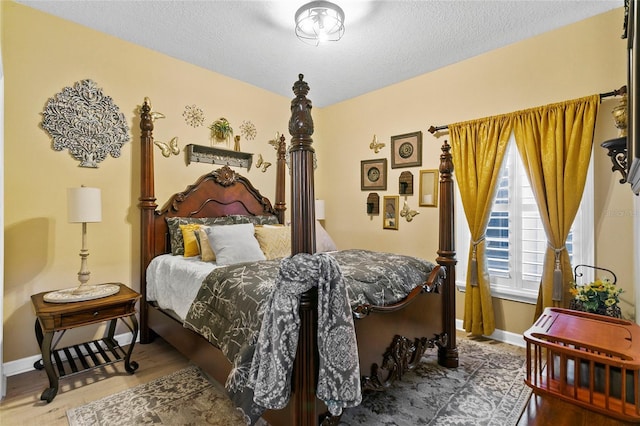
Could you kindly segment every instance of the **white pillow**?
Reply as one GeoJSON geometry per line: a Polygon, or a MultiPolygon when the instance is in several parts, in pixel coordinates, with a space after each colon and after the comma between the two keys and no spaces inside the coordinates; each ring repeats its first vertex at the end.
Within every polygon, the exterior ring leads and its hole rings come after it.
{"type": "Polygon", "coordinates": [[[264,253],[261,250],[258,242],[254,235],[255,229],[252,223],[241,224],[218,226],[211,226],[205,228],[210,245],[215,254],[217,265],[229,265],[246,262],[266,260],[264,253]]]}
{"type": "Polygon", "coordinates": [[[336,251],[337,247],[332,239],[325,229],[322,226],[319,221],[316,220],[315,228],[316,230],[316,253],[325,252],[336,251]]]}

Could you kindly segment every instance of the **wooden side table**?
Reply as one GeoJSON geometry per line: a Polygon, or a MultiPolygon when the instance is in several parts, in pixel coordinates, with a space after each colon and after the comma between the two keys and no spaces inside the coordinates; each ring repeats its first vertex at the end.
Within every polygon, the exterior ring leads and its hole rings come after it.
{"type": "Polygon", "coordinates": [[[141,295],[121,283],[114,283],[120,286],[119,292],[110,296],[92,300],[66,303],[50,303],[43,300],[45,292],[30,296],[37,318],[35,322],[35,334],[43,357],[33,365],[37,369],[45,369],[49,380],[49,387],[42,392],[41,399],[51,402],[57,394],[59,378],[113,363],[124,361],[126,371],[133,374],[139,366],[130,360],[139,329],[136,317],[135,305],[141,295]],[[104,338],[57,349],[56,347],[66,330],[107,321],[109,321],[108,332],[104,338]],[[118,319],[122,320],[132,333],[132,341],[126,353],[113,337],[118,319]],[[53,339],[56,332],[61,332],[54,344],[53,339]],[[66,370],[62,358],[67,360],[66,370]]]}
{"type": "Polygon", "coordinates": [[[524,338],[527,344],[527,370],[525,383],[531,387],[536,394],[547,395],[625,421],[640,422],[640,326],[629,321],[606,316],[572,310],[548,307],[529,330],[525,331],[524,338]]]}

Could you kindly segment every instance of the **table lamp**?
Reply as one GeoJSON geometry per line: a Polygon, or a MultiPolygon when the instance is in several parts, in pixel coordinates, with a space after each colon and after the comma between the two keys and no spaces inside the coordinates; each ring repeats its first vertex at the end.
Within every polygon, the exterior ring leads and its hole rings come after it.
{"type": "Polygon", "coordinates": [[[93,188],[82,186],[78,188],[68,188],[67,192],[68,210],[68,223],[82,223],[82,244],[80,253],[81,265],[78,277],[80,284],[74,291],[75,294],[82,294],[96,290],[93,286],[86,285],[90,278],[90,273],[87,268],[87,257],[90,255],[86,245],[87,239],[87,223],[94,223],[101,222],[101,192],[99,188],[93,188]]]}
{"type": "Polygon", "coordinates": [[[102,218],[101,211],[101,192],[99,188],[94,188],[82,186],[78,188],[68,188],[67,193],[67,211],[69,223],[82,223],[82,244],[80,252],[81,264],[78,274],[79,285],[75,287],[48,293],[43,297],[46,302],[61,303],[89,300],[104,297],[119,292],[119,286],[114,284],[91,285],[87,285],[90,278],[90,273],[87,267],[87,258],[89,254],[87,247],[87,223],[94,223],[101,222],[102,218]]]}

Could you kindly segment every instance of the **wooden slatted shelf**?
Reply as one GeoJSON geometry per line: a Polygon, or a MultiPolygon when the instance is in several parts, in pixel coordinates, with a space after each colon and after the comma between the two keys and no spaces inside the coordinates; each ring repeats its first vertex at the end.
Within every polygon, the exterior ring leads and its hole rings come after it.
{"type": "MultiPolygon", "coordinates": [[[[53,350],[51,350],[52,362],[57,370],[60,378],[82,372],[91,369],[116,363],[124,360],[126,356],[125,350],[114,340],[105,338],[53,350]]],[[[34,366],[38,369],[43,369],[44,367],[42,360],[38,360],[34,366]]]]}

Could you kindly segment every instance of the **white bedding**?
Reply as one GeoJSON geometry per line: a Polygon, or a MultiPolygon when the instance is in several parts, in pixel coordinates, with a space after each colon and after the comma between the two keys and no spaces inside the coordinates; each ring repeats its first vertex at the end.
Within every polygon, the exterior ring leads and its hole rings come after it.
{"type": "Polygon", "coordinates": [[[147,269],[147,300],[156,302],[160,308],[173,310],[183,321],[205,277],[216,267],[215,263],[201,261],[199,256],[195,257],[186,257],[178,255],[165,254],[155,257],[150,263],[147,269]]]}

